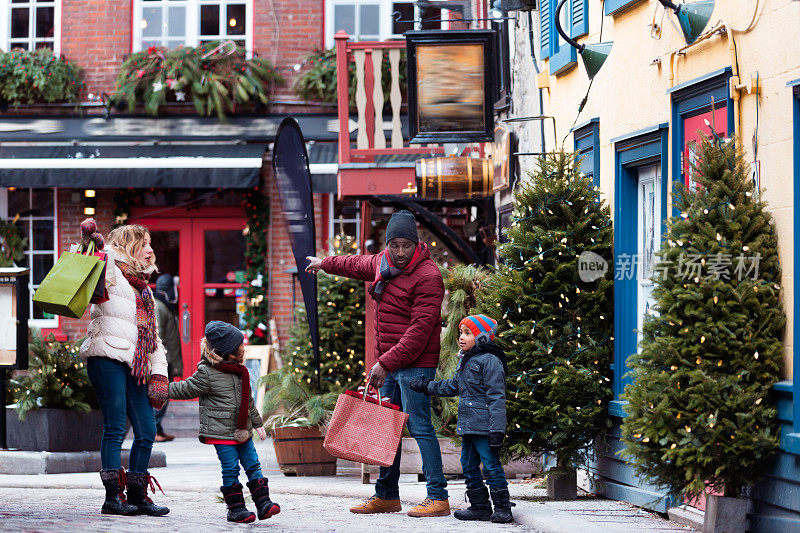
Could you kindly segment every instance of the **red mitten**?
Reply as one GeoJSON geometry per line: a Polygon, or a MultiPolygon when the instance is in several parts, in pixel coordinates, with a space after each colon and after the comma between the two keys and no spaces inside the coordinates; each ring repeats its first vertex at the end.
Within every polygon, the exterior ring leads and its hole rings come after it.
{"type": "Polygon", "coordinates": [[[167,377],[161,375],[153,374],[150,378],[148,385],[148,399],[150,404],[154,409],[159,410],[162,408],[169,398],[169,382],[167,377]]]}

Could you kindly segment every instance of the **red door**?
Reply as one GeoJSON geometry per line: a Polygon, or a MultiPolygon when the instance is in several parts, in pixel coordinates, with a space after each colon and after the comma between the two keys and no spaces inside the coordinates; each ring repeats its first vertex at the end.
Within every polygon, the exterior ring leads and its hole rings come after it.
{"type": "Polygon", "coordinates": [[[178,292],[178,313],[181,335],[184,377],[191,376],[200,360],[199,340],[203,337],[205,325],[210,320],[221,320],[242,327],[240,323],[244,309],[244,297],[245,243],[242,231],[246,224],[244,216],[230,216],[236,214],[234,210],[203,208],[203,217],[145,218],[131,217],[131,222],[141,224],[149,228],[159,273],[168,273],[179,277],[178,292]]]}

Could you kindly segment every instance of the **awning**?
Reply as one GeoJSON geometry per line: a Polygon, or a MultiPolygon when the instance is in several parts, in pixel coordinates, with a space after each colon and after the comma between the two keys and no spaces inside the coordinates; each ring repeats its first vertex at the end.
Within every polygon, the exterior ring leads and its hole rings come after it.
{"type": "MultiPolygon", "coordinates": [[[[54,145],[0,145],[0,186],[90,188],[249,188],[258,185],[264,154],[268,147],[264,144],[214,144],[159,145],[86,145],[76,146],[54,145]]],[[[310,150],[312,176],[320,181],[315,192],[335,192],[336,150],[333,142],[333,149],[310,150]]]]}

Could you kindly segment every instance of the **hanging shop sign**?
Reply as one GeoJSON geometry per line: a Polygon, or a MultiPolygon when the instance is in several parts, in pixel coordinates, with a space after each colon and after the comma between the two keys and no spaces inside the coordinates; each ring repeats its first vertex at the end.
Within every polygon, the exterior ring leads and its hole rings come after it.
{"type": "Polygon", "coordinates": [[[511,158],[511,134],[509,130],[502,126],[497,126],[495,130],[494,142],[486,146],[489,153],[493,168],[493,191],[496,192],[508,188],[512,171],[513,158],[511,158]]]}
{"type": "Polygon", "coordinates": [[[496,99],[496,30],[424,30],[406,32],[407,46],[409,129],[412,143],[467,142],[489,142],[494,140],[494,123],[493,106],[496,99]]]}

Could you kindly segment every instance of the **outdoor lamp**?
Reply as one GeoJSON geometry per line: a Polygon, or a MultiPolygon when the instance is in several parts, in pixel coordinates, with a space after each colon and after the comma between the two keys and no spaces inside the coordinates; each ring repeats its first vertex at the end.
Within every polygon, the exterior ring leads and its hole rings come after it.
{"type": "Polygon", "coordinates": [[[580,54],[589,79],[592,79],[600,69],[607,58],[612,48],[613,42],[607,42],[592,44],[579,44],[565,33],[560,22],[560,12],[567,0],[560,0],[555,12],[555,23],[557,31],[569,44],[577,49],[580,54]]]}
{"type": "Polygon", "coordinates": [[[701,34],[709,20],[714,9],[715,0],[702,0],[685,4],[676,4],[669,0],[658,0],[665,7],[673,10],[677,18],[687,44],[692,44],[701,34]]]}

